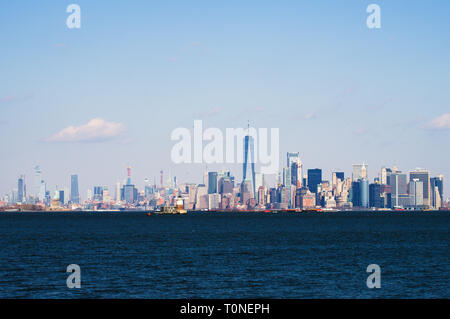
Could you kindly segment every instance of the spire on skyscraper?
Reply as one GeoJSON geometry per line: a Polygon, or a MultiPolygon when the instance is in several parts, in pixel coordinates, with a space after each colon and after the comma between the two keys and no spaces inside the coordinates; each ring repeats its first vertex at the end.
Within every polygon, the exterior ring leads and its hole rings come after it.
{"type": "Polygon", "coordinates": [[[131,166],[128,166],[127,169],[127,181],[126,185],[131,185],[131,166]]]}

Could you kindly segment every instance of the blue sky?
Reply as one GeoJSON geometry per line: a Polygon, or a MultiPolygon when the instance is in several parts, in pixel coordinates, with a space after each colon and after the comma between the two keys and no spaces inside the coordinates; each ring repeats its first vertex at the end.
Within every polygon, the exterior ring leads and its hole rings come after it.
{"type": "MultiPolygon", "coordinates": [[[[29,1],[3,1],[0,7],[0,161],[0,195],[16,187],[18,175],[25,174],[31,187],[33,166],[40,165],[49,188],[69,186],[70,174],[78,173],[83,198],[86,188],[96,185],[111,185],[125,178],[127,164],[131,165],[134,182],[141,187],[145,177],[152,179],[162,169],[184,181],[201,182],[202,165],[175,165],[170,163],[170,132],[177,127],[192,127],[194,119],[202,119],[205,127],[245,127],[249,118],[255,127],[280,127],[281,164],[285,162],[285,151],[300,151],[305,168],[322,167],[328,180],[332,171],[341,169],[350,175],[352,163],[368,162],[370,176],[375,178],[381,166],[396,166],[405,171],[420,167],[428,168],[435,175],[449,176],[450,101],[450,1],[99,1],[29,1]],[[67,127],[84,125],[96,118],[103,119],[102,130],[120,130],[118,135],[106,133],[89,141],[57,141],[53,136],[67,127]],[[81,29],[68,29],[66,8],[71,2],[81,6],[81,29]],[[368,29],[366,8],[371,2],[381,6],[381,29],[368,29]]],[[[232,167],[237,177],[241,176],[240,168],[232,167]]]]}

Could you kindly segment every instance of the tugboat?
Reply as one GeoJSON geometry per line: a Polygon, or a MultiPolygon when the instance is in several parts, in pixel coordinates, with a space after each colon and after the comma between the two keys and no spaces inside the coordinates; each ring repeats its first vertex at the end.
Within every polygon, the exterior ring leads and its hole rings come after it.
{"type": "Polygon", "coordinates": [[[155,214],[187,214],[187,210],[184,209],[184,205],[183,200],[181,196],[178,196],[176,202],[176,206],[164,206],[159,209],[155,210],[154,211],[155,214]]]}

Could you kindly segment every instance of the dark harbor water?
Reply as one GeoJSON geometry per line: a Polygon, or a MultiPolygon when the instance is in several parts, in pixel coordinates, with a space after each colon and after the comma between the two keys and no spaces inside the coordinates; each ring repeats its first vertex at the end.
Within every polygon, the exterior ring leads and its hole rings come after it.
{"type": "Polygon", "coordinates": [[[450,213],[424,212],[387,213],[361,212],[290,214],[234,213],[193,213],[186,216],[147,216],[143,213],[4,213],[0,214],[0,298],[446,298],[450,297],[449,255],[450,213]],[[369,289],[366,285],[367,274],[366,269],[369,264],[378,264],[381,268],[381,289],[369,289]],[[66,285],[68,264],[78,264],[81,268],[81,289],[69,289],[66,285]]]}

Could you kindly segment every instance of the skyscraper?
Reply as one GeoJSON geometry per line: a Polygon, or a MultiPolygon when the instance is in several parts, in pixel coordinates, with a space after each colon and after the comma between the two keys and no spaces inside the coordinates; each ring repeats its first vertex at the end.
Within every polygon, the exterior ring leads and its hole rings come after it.
{"type": "Polygon", "coordinates": [[[363,163],[364,164],[353,164],[352,167],[352,181],[357,181],[361,179],[368,179],[368,165],[363,163]]]}
{"type": "Polygon", "coordinates": [[[380,183],[383,185],[389,185],[389,181],[392,170],[390,168],[382,167],[381,172],[380,179],[380,183]]]}
{"type": "Polygon", "coordinates": [[[216,172],[208,172],[208,194],[211,194],[218,193],[218,173],[216,172]]]}
{"type": "Polygon", "coordinates": [[[344,172],[334,172],[336,179],[341,179],[339,180],[343,181],[345,180],[345,176],[344,172]]]}
{"type": "Polygon", "coordinates": [[[340,180],[342,183],[345,179],[344,176],[344,172],[333,172],[332,175],[332,190],[335,192],[338,184],[338,180],[340,180]]]}
{"type": "Polygon", "coordinates": [[[317,168],[315,169],[308,169],[307,174],[308,175],[307,180],[309,190],[313,193],[317,193],[317,187],[321,182],[322,184],[322,170],[317,168]]]}
{"type": "Polygon", "coordinates": [[[418,208],[422,207],[424,204],[423,186],[423,182],[421,180],[417,179],[411,179],[409,183],[410,204],[410,206],[414,206],[412,207],[418,208]]]}
{"type": "Polygon", "coordinates": [[[255,188],[257,192],[259,192],[259,188],[262,187],[264,187],[265,182],[264,181],[264,174],[262,173],[255,173],[255,188]]]}
{"type": "Polygon", "coordinates": [[[24,175],[21,175],[18,180],[18,194],[17,201],[21,203],[25,201],[25,180],[24,175]]]}
{"type": "Polygon", "coordinates": [[[121,195],[121,187],[120,182],[118,182],[116,183],[115,192],[115,201],[118,202],[122,200],[121,195]]]}
{"type": "Polygon", "coordinates": [[[430,189],[431,195],[431,204],[434,208],[438,208],[437,209],[441,207],[443,202],[444,202],[443,175],[438,176],[440,177],[435,177],[430,179],[430,183],[431,191],[430,189]]]}
{"type": "Polygon", "coordinates": [[[430,182],[430,174],[428,170],[422,169],[417,169],[415,170],[410,172],[410,180],[418,179],[419,180],[423,183],[423,205],[425,206],[429,206],[431,205],[430,196],[430,189],[431,191],[430,182]]]}
{"type": "Polygon", "coordinates": [[[302,164],[300,160],[299,152],[287,152],[287,167],[290,169],[291,183],[294,187],[301,186],[302,182],[302,164]]]}
{"type": "Polygon", "coordinates": [[[41,199],[40,197],[40,193],[42,178],[42,172],[39,166],[38,165],[34,167],[34,174],[35,172],[34,179],[33,196],[37,199],[41,199]]]}
{"type": "Polygon", "coordinates": [[[382,202],[381,191],[381,185],[377,183],[373,183],[369,185],[369,207],[371,207],[380,208],[384,206],[382,202]]]}
{"type": "Polygon", "coordinates": [[[94,201],[98,201],[99,202],[103,201],[103,187],[101,186],[94,186],[94,193],[93,197],[94,201]]]}
{"type": "Polygon", "coordinates": [[[43,202],[45,200],[46,190],[46,184],[44,180],[41,180],[40,184],[39,197],[38,195],[39,201],[43,202]]]}
{"type": "Polygon", "coordinates": [[[391,202],[392,208],[399,207],[403,207],[408,206],[409,202],[409,197],[407,193],[407,175],[397,170],[391,174],[390,178],[391,192],[391,202]]]}
{"type": "Polygon", "coordinates": [[[126,185],[131,185],[131,168],[129,165],[127,168],[127,178],[126,185]]]}
{"type": "Polygon", "coordinates": [[[352,182],[351,193],[351,200],[353,207],[361,207],[361,188],[360,190],[361,185],[359,181],[354,181],[352,182]]]}
{"type": "Polygon", "coordinates": [[[361,197],[360,201],[361,207],[368,208],[369,206],[369,183],[367,179],[365,178],[359,180],[360,188],[360,197],[361,197]]]}
{"type": "Polygon", "coordinates": [[[135,202],[137,198],[136,190],[134,186],[135,185],[129,184],[125,185],[124,184],[123,189],[124,199],[127,204],[131,204],[135,202]]]}
{"type": "Polygon", "coordinates": [[[79,196],[78,181],[78,175],[74,174],[75,175],[71,175],[71,195],[70,199],[72,203],[77,204],[79,204],[80,200],[79,196]]]}
{"type": "Polygon", "coordinates": [[[63,206],[65,202],[65,197],[64,192],[65,194],[64,190],[60,190],[59,193],[59,202],[61,206],[63,206]]]}
{"type": "Polygon", "coordinates": [[[233,183],[230,177],[223,177],[219,179],[218,184],[218,190],[219,194],[224,195],[222,194],[232,193],[233,191],[233,183]]]}
{"type": "Polygon", "coordinates": [[[284,193],[282,193],[286,195],[286,201],[285,201],[289,209],[291,206],[291,187],[292,183],[291,172],[291,168],[287,167],[286,167],[284,168],[283,169],[283,179],[284,193]]]}
{"type": "Polygon", "coordinates": [[[249,128],[247,134],[244,138],[244,150],[243,173],[243,181],[247,182],[247,184],[250,184],[249,188],[252,193],[250,198],[254,198],[256,193],[255,186],[255,169],[254,146],[254,139],[249,133],[249,128]]]}

